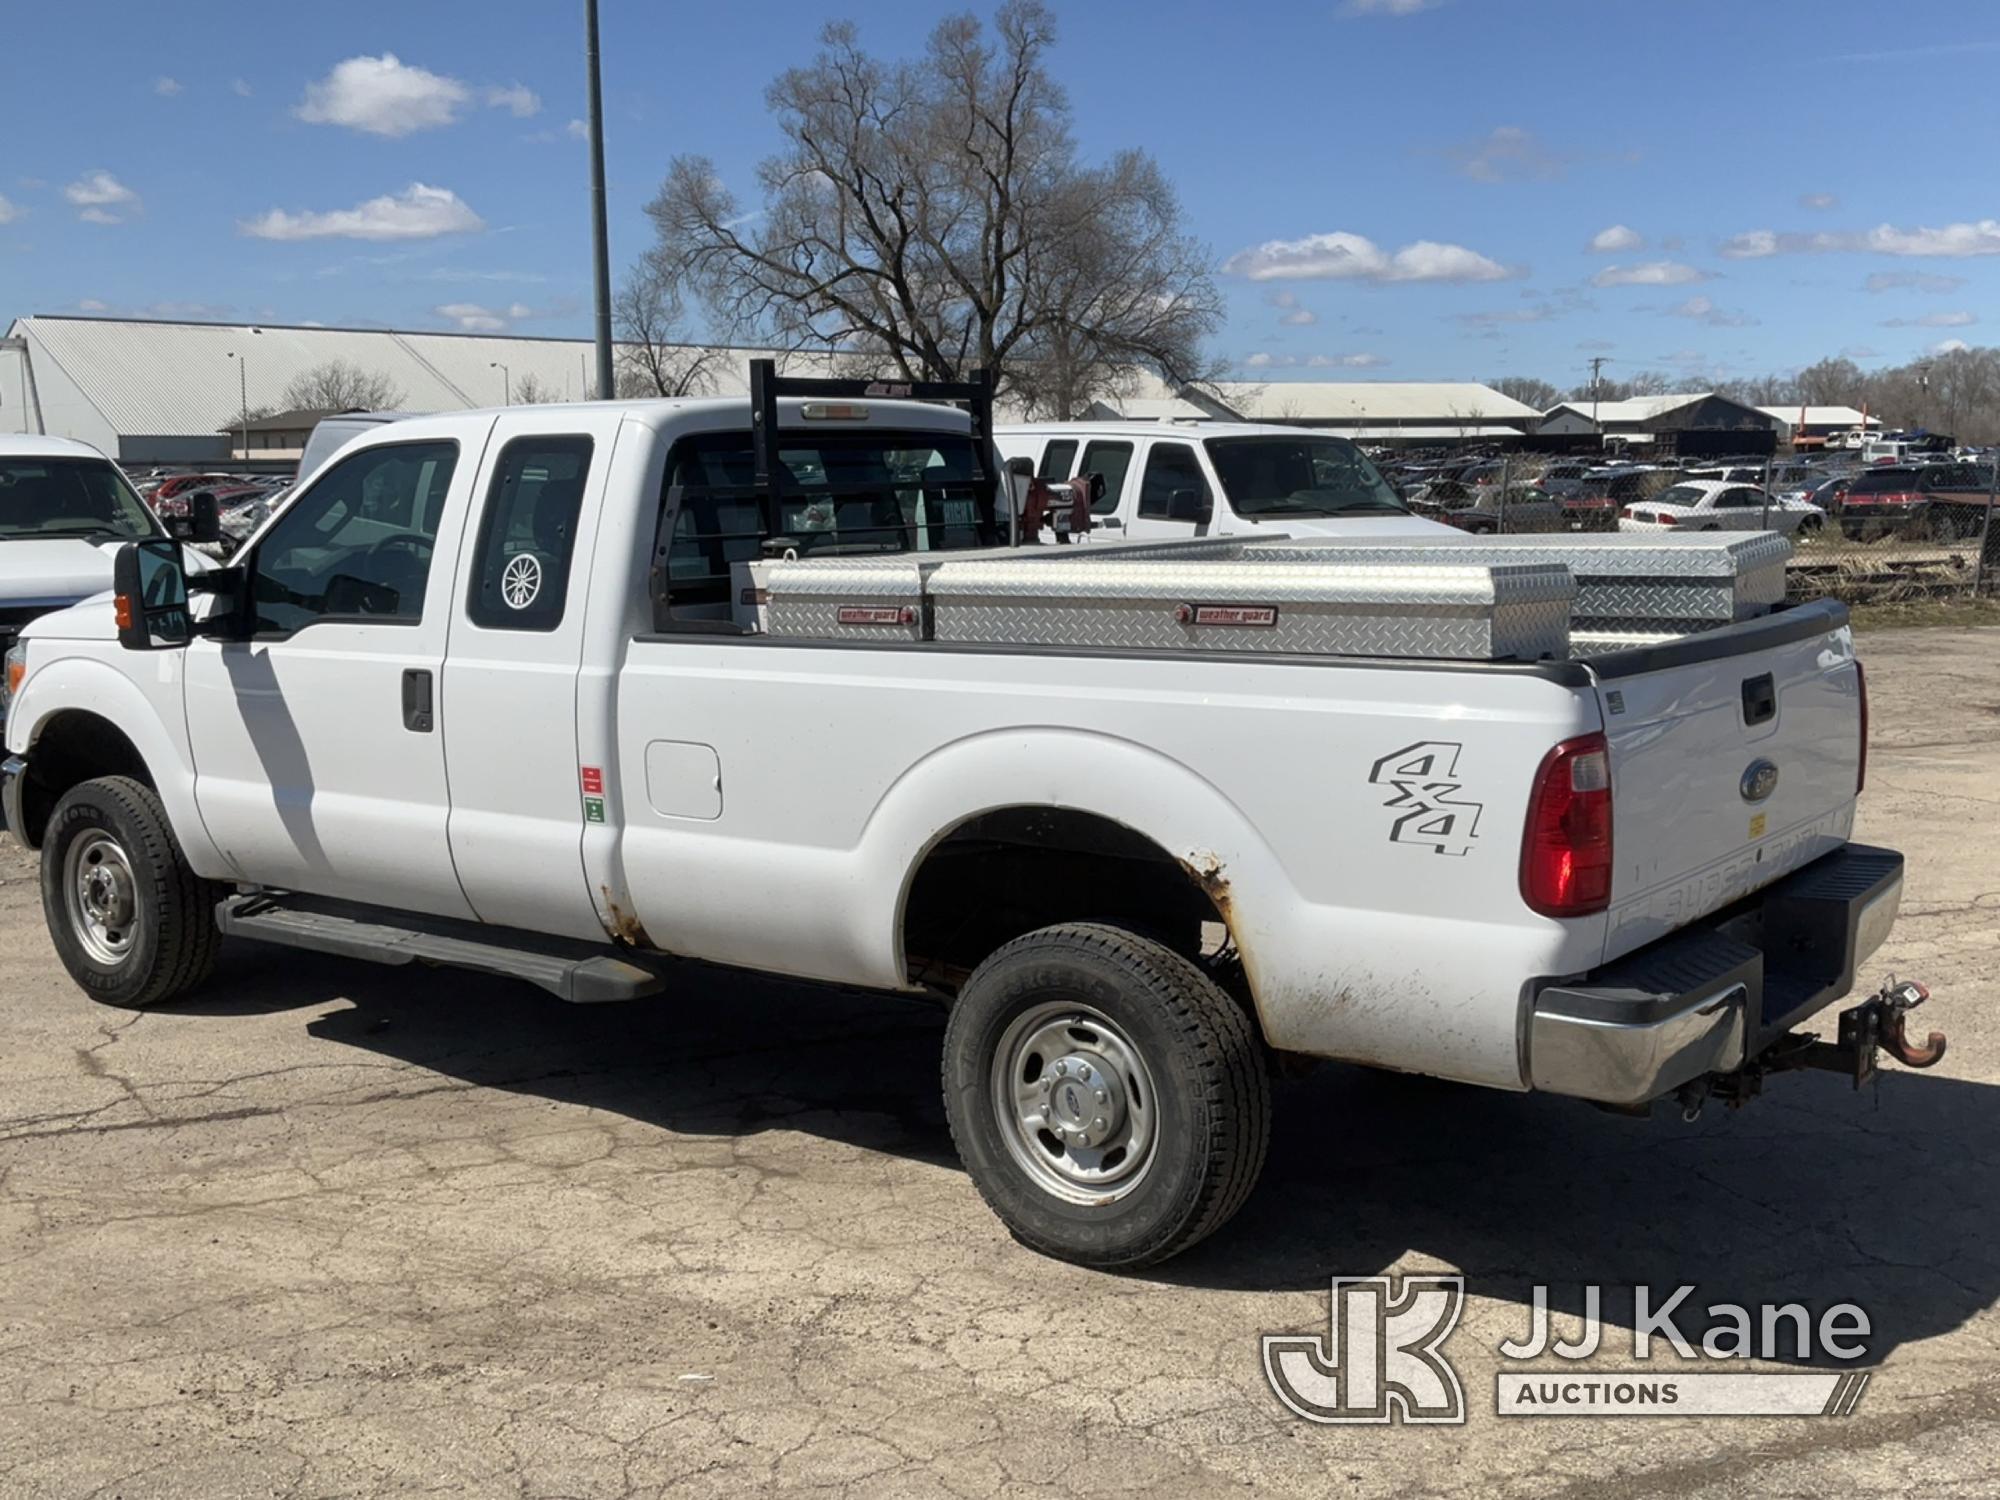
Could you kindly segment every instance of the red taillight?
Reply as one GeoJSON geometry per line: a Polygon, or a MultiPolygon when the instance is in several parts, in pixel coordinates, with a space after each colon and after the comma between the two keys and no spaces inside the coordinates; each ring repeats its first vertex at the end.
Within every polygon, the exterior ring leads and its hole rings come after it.
{"type": "Polygon", "coordinates": [[[1538,772],[1527,815],[1520,880],[1523,899],[1532,910],[1550,917],[1576,917],[1603,911],[1609,905],[1613,854],[1612,805],[1607,738],[1600,732],[1562,742],[1549,753],[1538,772]]]}
{"type": "Polygon", "coordinates": [[[1869,734],[1869,703],[1864,670],[1861,662],[1857,660],[1855,664],[1859,705],[1859,749],[1856,792],[1858,796],[1865,788],[1869,734]]]}
{"type": "Polygon", "coordinates": [[[1674,526],[1678,524],[1676,517],[1669,513],[1661,512],[1653,516],[1657,523],[1666,526],[1674,526]]]}

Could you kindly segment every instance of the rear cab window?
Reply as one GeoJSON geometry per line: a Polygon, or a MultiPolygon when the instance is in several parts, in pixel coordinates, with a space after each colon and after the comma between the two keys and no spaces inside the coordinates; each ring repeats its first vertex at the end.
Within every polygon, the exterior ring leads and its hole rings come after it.
{"type": "Polygon", "coordinates": [[[535,435],[514,438],[503,448],[481,518],[467,610],[472,623],[488,629],[554,631],[564,618],[580,508],[595,445],[587,435],[535,435]]]}
{"type": "Polygon", "coordinates": [[[1085,475],[1094,473],[1103,476],[1104,492],[1092,505],[1093,514],[1102,515],[1115,514],[1119,509],[1134,453],[1134,445],[1127,441],[1093,440],[1085,446],[1077,473],[1085,475]]]}
{"type": "Polygon", "coordinates": [[[956,550],[1004,544],[1006,525],[981,491],[979,464],[970,435],[950,432],[785,432],[779,438],[782,487],[758,488],[751,434],[745,430],[679,439],[668,457],[662,515],[671,518],[654,584],[672,619],[722,619],[729,611],[733,564],[771,556],[860,556],[956,550]]]}

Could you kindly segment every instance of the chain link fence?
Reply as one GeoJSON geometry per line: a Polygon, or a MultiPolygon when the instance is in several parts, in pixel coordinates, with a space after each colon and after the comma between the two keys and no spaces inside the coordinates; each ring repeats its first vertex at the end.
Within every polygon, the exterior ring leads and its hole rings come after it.
{"type": "Polygon", "coordinates": [[[2000,588],[2000,476],[1992,459],[1967,462],[1940,456],[1933,461],[1870,466],[1843,456],[1609,464],[1595,457],[1508,453],[1476,458],[1382,460],[1413,510],[1474,534],[1773,530],[1787,536],[1795,547],[1788,578],[1794,599],[1830,597],[1854,604],[1993,597],[2000,588]]]}

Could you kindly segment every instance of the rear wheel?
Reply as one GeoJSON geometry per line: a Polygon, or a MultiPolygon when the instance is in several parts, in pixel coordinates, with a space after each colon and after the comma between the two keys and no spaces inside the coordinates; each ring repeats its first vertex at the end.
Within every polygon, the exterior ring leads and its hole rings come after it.
{"type": "Polygon", "coordinates": [[[957,998],[945,1036],[944,1101],[961,1158],[982,1195],[1018,1240],[1041,1253],[1097,1268],[1136,1268],[1167,1259],[1212,1233],[1242,1206],[1261,1168],[1269,1136],[1270,1091],[1260,1040],[1247,1013],[1194,963],[1160,943],[1112,925],[1080,923],[1042,929],[1008,943],[978,968],[957,998]]]}
{"type": "Polygon", "coordinates": [[[44,836],[40,874],[45,917],[56,951],[73,979],[94,1000],[125,1008],[139,1008],[178,996],[202,982],[212,969],[221,939],[213,915],[222,890],[190,871],[155,792],[128,777],[106,777],[76,785],[57,802],[44,836]]]}

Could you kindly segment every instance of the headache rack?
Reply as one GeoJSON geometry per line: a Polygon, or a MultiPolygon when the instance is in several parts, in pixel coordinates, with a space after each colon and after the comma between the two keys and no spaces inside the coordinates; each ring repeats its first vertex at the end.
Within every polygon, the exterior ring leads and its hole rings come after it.
{"type": "Polygon", "coordinates": [[[650,586],[655,629],[730,628],[724,623],[674,617],[675,606],[713,604],[729,598],[731,562],[804,553],[892,556],[913,551],[954,550],[1016,541],[1015,507],[999,505],[999,474],[992,459],[992,381],[983,369],[958,382],[780,376],[773,358],[750,361],[751,426],[747,472],[720,456],[697,483],[678,484],[671,466],[654,551],[650,586]],[[828,465],[820,483],[802,484],[782,456],[788,439],[798,444],[816,415],[829,423],[813,444],[831,452],[865,446],[870,429],[843,425],[864,412],[843,413],[839,403],[886,400],[924,401],[962,405],[971,418],[964,465],[945,470],[845,478],[828,465]],[[837,520],[831,546],[822,534],[786,524],[788,501],[837,520]],[[922,523],[897,512],[896,494],[918,493],[925,501],[922,523]],[[780,429],[779,398],[800,399],[803,421],[780,429]],[[705,572],[675,576],[675,542],[683,562],[695,553],[705,560],[705,572]],[[671,526],[686,511],[708,521],[677,537],[671,526]],[[950,518],[948,504],[972,500],[973,522],[950,518]]]}

